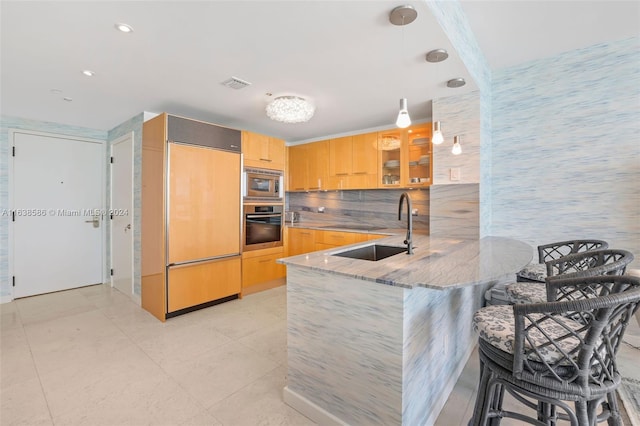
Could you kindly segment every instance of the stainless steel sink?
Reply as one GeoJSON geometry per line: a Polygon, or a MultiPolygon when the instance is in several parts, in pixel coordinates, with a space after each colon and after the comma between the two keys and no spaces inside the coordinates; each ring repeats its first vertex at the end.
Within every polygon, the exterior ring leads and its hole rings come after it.
{"type": "Polygon", "coordinates": [[[372,245],[333,254],[335,256],[345,257],[371,261],[378,261],[407,251],[406,247],[379,245],[372,245]]]}

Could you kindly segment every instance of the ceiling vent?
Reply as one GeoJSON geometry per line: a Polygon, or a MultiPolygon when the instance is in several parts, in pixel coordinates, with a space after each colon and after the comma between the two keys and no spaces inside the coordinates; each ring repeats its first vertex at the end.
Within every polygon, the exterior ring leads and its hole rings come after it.
{"type": "Polygon", "coordinates": [[[221,84],[227,87],[234,89],[241,89],[251,85],[251,83],[235,77],[232,77],[222,82],[221,84]]]}

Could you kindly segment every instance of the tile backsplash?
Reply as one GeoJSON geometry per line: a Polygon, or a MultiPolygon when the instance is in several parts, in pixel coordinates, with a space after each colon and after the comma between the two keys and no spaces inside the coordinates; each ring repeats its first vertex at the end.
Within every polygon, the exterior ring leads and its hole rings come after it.
{"type": "Polygon", "coordinates": [[[406,226],[406,205],[403,205],[402,221],[398,221],[398,207],[400,196],[403,192],[408,192],[412,201],[412,208],[418,210],[417,216],[413,216],[414,229],[423,232],[429,232],[429,189],[416,189],[412,190],[400,189],[386,189],[374,190],[350,190],[319,192],[293,192],[287,193],[287,210],[300,212],[300,222],[325,222],[333,224],[338,223],[345,225],[371,225],[372,227],[399,228],[406,226]],[[318,212],[324,208],[324,213],[318,212]]]}

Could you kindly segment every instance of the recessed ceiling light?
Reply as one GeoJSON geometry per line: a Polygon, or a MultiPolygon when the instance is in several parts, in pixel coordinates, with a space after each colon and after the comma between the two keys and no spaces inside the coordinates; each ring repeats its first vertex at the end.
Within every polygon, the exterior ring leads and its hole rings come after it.
{"type": "Polygon", "coordinates": [[[83,70],[82,72],[85,76],[89,76],[90,77],[95,75],[95,73],[93,71],[89,70],[83,70]]]}
{"type": "Polygon", "coordinates": [[[462,78],[455,78],[448,81],[447,82],[447,87],[452,88],[456,88],[464,86],[466,83],[464,79],[462,78]]]}
{"type": "Polygon", "coordinates": [[[69,97],[64,97],[63,100],[69,102],[71,102],[73,99],[69,97]]]}
{"type": "Polygon", "coordinates": [[[127,24],[123,23],[116,23],[115,26],[116,29],[122,32],[127,33],[133,32],[133,28],[127,24]]]}
{"type": "Polygon", "coordinates": [[[53,88],[51,90],[50,88],[50,93],[53,94],[61,94],[62,92],[62,90],[61,89],[53,88]]]}

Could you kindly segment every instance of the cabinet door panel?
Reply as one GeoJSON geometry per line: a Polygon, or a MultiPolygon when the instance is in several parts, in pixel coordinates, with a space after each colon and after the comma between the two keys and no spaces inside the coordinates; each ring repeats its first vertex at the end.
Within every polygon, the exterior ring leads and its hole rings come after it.
{"type": "Polygon", "coordinates": [[[351,173],[352,165],[351,167],[352,159],[352,137],[350,136],[330,140],[329,145],[330,149],[329,164],[329,176],[346,176],[351,173]]]}
{"type": "MultiPolygon", "coordinates": [[[[352,143],[352,165],[351,172],[356,175],[367,174],[372,174],[377,176],[377,133],[367,133],[369,134],[354,135],[352,143]]],[[[376,176],[372,179],[376,182],[376,176]]]]}
{"type": "Polygon", "coordinates": [[[241,260],[239,256],[234,258],[188,265],[169,267],[168,278],[168,312],[172,312],[232,295],[241,293],[241,260]]]}
{"type": "Polygon", "coordinates": [[[308,149],[307,153],[308,161],[308,189],[315,190],[326,189],[329,170],[329,162],[328,158],[329,154],[329,141],[323,141],[319,142],[315,142],[307,145],[308,149]]]}
{"type": "Polygon", "coordinates": [[[289,156],[288,173],[289,173],[288,180],[288,191],[301,191],[306,190],[308,186],[307,181],[308,167],[307,150],[307,146],[303,145],[299,146],[288,147],[289,156]]]}
{"type": "Polygon", "coordinates": [[[270,137],[268,146],[269,158],[271,160],[271,164],[270,168],[281,170],[285,169],[284,168],[285,160],[285,145],[284,140],[279,139],[270,137]]]}
{"type": "Polygon", "coordinates": [[[242,279],[243,283],[243,288],[280,278],[286,276],[286,270],[284,265],[276,263],[276,260],[282,257],[282,253],[243,259],[242,267],[243,271],[243,275],[242,279]]]}
{"type": "Polygon", "coordinates": [[[315,251],[315,230],[304,229],[288,228],[288,255],[291,256],[307,253],[315,251]]]}
{"type": "Polygon", "coordinates": [[[228,152],[172,143],[169,147],[169,195],[168,236],[169,264],[207,258],[240,252],[240,155],[228,152]]]}

